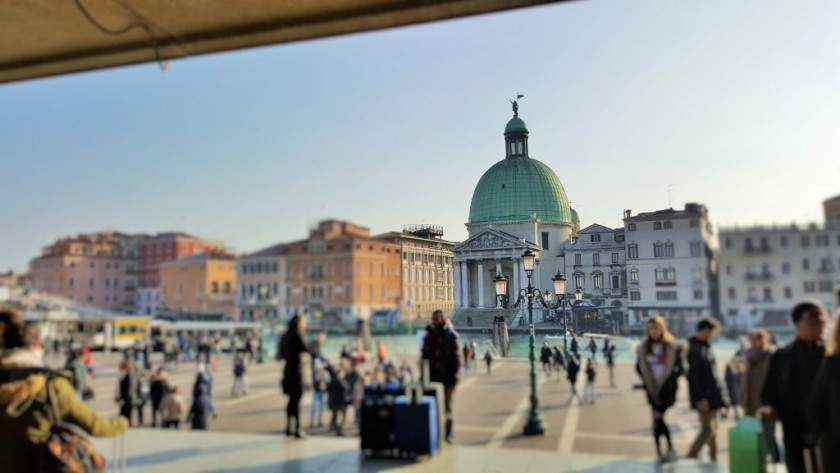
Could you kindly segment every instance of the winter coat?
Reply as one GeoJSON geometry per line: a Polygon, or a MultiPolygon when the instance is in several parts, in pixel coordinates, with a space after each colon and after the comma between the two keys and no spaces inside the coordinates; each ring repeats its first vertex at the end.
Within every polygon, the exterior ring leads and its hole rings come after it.
{"type": "Polygon", "coordinates": [[[552,359],[552,352],[551,348],[547,347],[542,347],[541,352],[540,359],[542,363],[550,363],[552,359]]]}
{"type": "Polygon", "coordinates": [[[186,412],[186,405],[183,396],[179,393],[170,393],[162,401],[161,407],[163,414],[163,419],[167,421],[181,420],[186,412]]]}
{"type": "Polygon", "coordinates": [[[42,374],[33,374],[29,367],[5,363],[4,356],[0,361],[0,459],[0,471],[11,473],[26,473],[38,471],[39,452],[43,447],[39,445],[47,440],[51,426],[47,416],[47,383],[52,384],[56,398],[59,414],[65,422],[75,425],[91,435],[98,437],[113,437],[123,432],[127,426],[126,422],[117,418],[102,418],[77,398],[75,391],[70,381],[63,377],[48,378],[42,374]]]}
{"type": "Polygon", "coordinates": [[[139,378],[135,370],[129,370],[122,373],[119,380],[117,402],[123,405],[127,404],[133,407],[141,405],[144,401],[141,396],[141,386],[139,378]]]}
{"type": "Polygon", "coordinates": [[[689,390],[691,407],[696,410],[698,401],[707,400],[710,410],[716,410],[726,406],[722,392],[720,380],[718,376],[715,356],[710,344],[695,337],[690,337],[689,342],[688,357],[689,369],[688,374],[689,390]]]}
{"type": "Polygon", "coordinates": [[[636,369],[642,380],[646,393],[648,402],[653,409],[663,411],[675,404],[678,385],[678,378],[686,372],[684,358],[686,349],[683,343],[675,340],[669,342],[662,342],[663,352],[665,358],[664,367],[664,375],[662,381],[657,380],[646,357],[650,354],[647,351],[648,342],[644,341],[637,346],[637,360],[636,369]]]}
{"type": "Polygon", "coordinates": [[[761,395],[773,353],[773,350],[765,350],[757,351],[749,350],[745,353],[744,370],[741,374],[738,399],[740,404],[744,409],[747,416],[755,416],[756,412],[762,405],[761,395]]]}
{"type": "Polygon", "coordinates": [[[814,442],[806,422],[808,401],[817,372],[824,357],[825,349],[822,343],[810,343],[797,340],[775,352],[771,358],[762,392],[763,405],[772,406],[782,424],[784,435],[785,445],[793,449],[800,449],[814,442]]]}
{"type": "Polygon", "coordinates": [[[571,356],[569,360],[566,368],[567,374],[567,378],[573,385],[577,380],[578,374],[580,369],[580,365],[574,356],[571,356]]]}
{"type": "Polygon", "coordinates": [[[304,390],[303,369],[304,362],[310,367],[308,357],[302,355],[309,353],[307,348],[300,334],[296,332],[287,332],[281,338],[279,355],[285,361],[281,385],[284,393],[289,395],[296,394],[302,394],[304,390]]]}
{"type": "Polygon", "coordinates": [[[188,418],[191,423],[193,430],[207,430],[209,425],[209,416],[215,413],[215,407],[213,402],[212,393],[213,377],[207,372],[203,371],[198,373],[193,391],[193,399],[188,418]]]}
{"type": "Polygon", "coordinates": [[[429,377],[431,382],[440,382],[449,389],[457,384],[460,366],[459,347],[459,337],[451,323],[447,320],[443,327],[439,327],[432,324],[428,325],[421,352],[421,359],[429,361],[429,377]]]}
{"type": "Polygon", "coordinates": [[[150,396],[152,404],[155,407],[160,406],[166,394],[169,389],[168,380],[164,377],[158,377],[156,376],[152,382],[150,388],[150,396]]]}
{"type": "Polygon", "coordinates": [[[835,354],[824,359],[815,379],[808,405],[809,430],[815,434],[822,442],[822,450],[824,457],[824,472],[840,472],[840,355],[835,354]]]}
{"type": "Polygon", "coordinates": [[[351,403],[352,399],[352,390],[346,379],[341,377],[336,374],[331,379],[327,385],[328,401],[328,407],[331,409],[339,409],[344,407],[351,403]]]}

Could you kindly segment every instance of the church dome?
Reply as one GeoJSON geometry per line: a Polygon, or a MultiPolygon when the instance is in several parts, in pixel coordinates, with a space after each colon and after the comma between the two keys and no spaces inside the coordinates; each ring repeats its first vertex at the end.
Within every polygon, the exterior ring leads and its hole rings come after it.
{"type": "Polygon", "coordinates": [[[492,166],[480,179],[474,191],[470,207],[469,222],[474,223],[489,221],[527,219],[534,216],[546,222],[572,222],[572,212],[564,188],[554,171],[542,162],[528,157],[509,157],[492,166]]]}
{"type": "Polygon", "coordinates": [[[523,120],[517,116],[515,116],[507,123],[504,134],[508,135],[512,133],[523,132],[527,134],[528,132],[527,126],[523,120]]]}

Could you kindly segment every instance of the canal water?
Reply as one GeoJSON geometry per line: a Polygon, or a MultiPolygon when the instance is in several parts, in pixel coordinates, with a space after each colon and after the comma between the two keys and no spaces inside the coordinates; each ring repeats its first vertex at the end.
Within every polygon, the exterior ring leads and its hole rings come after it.
{"type": "MultiPolygon", "coordinates": [[[[389,354],[401,358],[419,357],[422,332],[414,335],[374,335],[372,340],[383,342],[389,354]]],[[[323,348],[324,353],[331,358],[338,357],[343,346],[349,346],[354,342],[354,337],[347,335],[328,335],[323,348]]],[[[719,362],[732,357],[740,345],[737,340],[719,338],[712,343],[719,362]]],[[[511,358],[527,358],[529,351],[529,335],[510,335],[511,358]]],[[[490,334],[461,334],[460,338],[461,344],[474,340],[478,347],[476,356],[480,359],[493,340],[490,334]]],[[[635,351],[629,348],[629,343],[618,343],[616,353],[616,363],[635,363],[636,359],[635,351]]],[[[537,358],[546,336],[538,334],[535,338],[535,351],[537,358]]],[[[557,346],[562,349],[563,343],[562,338],[552,337],[548,339],[550,347],[557,346]]],[[[590,339],[579,338],[582,354],[589,353],[584,350],[590,339]]],[[[599,361],[603,359],[600,350],[602,343],[598,342],[599,351],[597,355],[599,361]]],[[[276,344],[276,338],[272,337],[265,342],[276,344]]],[[[630,338],[633,342],[639,340],[630,338]]]]}

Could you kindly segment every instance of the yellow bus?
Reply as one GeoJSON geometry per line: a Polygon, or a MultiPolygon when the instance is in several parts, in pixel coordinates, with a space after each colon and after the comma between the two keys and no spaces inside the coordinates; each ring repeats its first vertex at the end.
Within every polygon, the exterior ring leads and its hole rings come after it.
{"type": "Polygon", "coordinates": [[[85,320],[77,323],[77,329],[73,336],[75,346],[87,346],[93,350],[120,350],[133,346],[137,341],[149,340],[150,334],[151,318],[147,316],[125,316],[119,317],[85,320]]]}

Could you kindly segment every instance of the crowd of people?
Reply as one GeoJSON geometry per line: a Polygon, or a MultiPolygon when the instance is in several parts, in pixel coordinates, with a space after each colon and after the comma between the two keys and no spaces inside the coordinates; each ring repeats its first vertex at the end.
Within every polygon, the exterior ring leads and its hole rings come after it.
{"type": "Polygon", "coordinates": [[[750,331],[747,345],[727,363],[725,381],[720,379],[712,343],[719,330],[719,322],[711,317],[698,321],[695,334],[686,341],[678,340],[672,335],[661,317],[651,318],[647,324],[646,338],[639,345],[637,366],[651,411],[655,448],[662,462],[677,460],[665,414],[676,402],[679,378],[684,375],[688,380],[690,407],[696,411],[701,428],[686,454],[686,458],[697,458],[705,447],[712,462],[717,460],[717,421],[727,411],[760,419],[764,427],[763,441],[775,461],[781,461],[782,454],[775,437],[776,423],[781,423],[784,448],[784,460],[790,473],[806,473],[806,465],[824,464],[826,471],[840,471],[840,368],[840,323],[835,326],[827,344],[823,337],[829,315],[823,306],[810,301],[794,306],[791,315],[796,337],[787,345],[777,349],[764,329],[750,331]]]}

